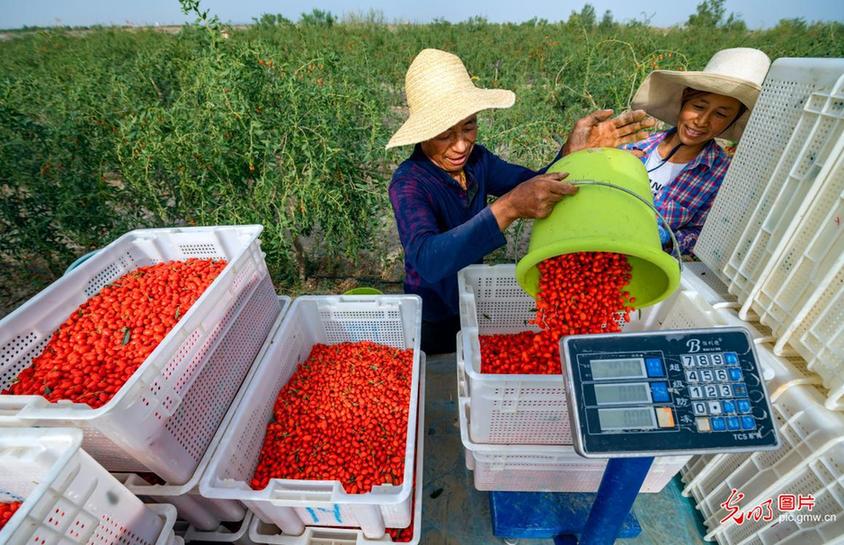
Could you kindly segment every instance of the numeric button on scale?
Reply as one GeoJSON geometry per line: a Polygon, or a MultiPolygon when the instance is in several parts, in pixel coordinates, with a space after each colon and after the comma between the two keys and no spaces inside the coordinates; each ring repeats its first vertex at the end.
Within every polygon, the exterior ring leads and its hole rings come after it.
{"type": "Polygon", "coordinates": [[[695,416],[702,416],[707,414],[707,406],[706,402],[700,401],[696,401],[692,403],[693,412],[695,416]]]}

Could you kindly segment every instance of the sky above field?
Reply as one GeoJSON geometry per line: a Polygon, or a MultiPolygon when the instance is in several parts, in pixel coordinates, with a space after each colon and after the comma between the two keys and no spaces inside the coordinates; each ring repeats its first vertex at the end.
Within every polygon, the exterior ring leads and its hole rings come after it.
{"type": "MultiPolygon", "coordinates": [[[[381,13],[385,21],[428,22],[435,18],[458,22],[473,16],[482,16],[493,22],[520,22],[536,17],[554,21],[567,19],[572,10],[580,11],[584,1],[538,0],[428,0],[413,2],[389,0],[335,0],[284,2],[276,0],[204,0],[202,5],[228,23],[247,23],[264,13],[280,13],[294,21],[303,13],[318,8],[340,16],[351,13],[365,13],[371,9],[381,13]]],[[[178,24],[187,21],[175,0],[0,0],[0,28],[18,28],[24,26],[51,26],[56,25],[85,26],[97,24],[132,25],[178,24]]],[[[752,28],[767,28],[784,18],[803,18],[809,21],[844,21],[844,0],[726,0],[727,12],[735,12],[752,28]]],[[[655,26],[667,26],[684,23],[700,0],[643,1],[619,0],[592,0],[599,19],[606,10],[611,10],[615,20],[645,19],[655,26]]]]}

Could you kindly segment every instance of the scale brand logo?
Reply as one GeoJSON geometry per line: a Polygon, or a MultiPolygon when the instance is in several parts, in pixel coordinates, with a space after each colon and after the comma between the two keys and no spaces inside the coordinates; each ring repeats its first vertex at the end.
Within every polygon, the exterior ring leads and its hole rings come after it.
{"type": "Polygon", "coordinates": [[[748,521],[758,522],[762,521],[769,522],[777,518],[780,523],[787,521],[798,522],[828,522],[836,520],[837,514],[812,514],[816,498],[812,495],[779,494],[776,498],[776,509],[779,514],[775,515],[773,498],[765,499],[751,509],[742,512],[739,502],[746,497],[743,493],[732,487],[730,496],[720,506],[728,512],[720,521],[721,524],[731,520],[739,526],[748,521]],[[805,509],[809,513],[796,513],[805,509]]]}

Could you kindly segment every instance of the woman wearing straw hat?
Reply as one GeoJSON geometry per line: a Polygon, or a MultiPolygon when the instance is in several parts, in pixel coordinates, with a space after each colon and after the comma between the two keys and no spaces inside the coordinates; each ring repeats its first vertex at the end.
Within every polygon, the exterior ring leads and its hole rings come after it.
{"type": "MultiPolygon", "coordinates": [[[[730,158],[715,141],[715,136],[735,141],[739,139],[760,92],[762,83],[770,65],[770,59],[760,50],[748,48],[733,48],[716,52],[702,71],[679,71],[657,70],[650,73],[633,97],[632,106],[643,109],[650,115],[673,126],[670,130],[657,132],[641,142],[625,146],[641,158],[649,175],[656,205],[672,230],[682,253],[691,253],[709,211],[730,163],[730,158]]],[[[666,250],[671,248],[669,232],[660,224],[660,237],[666,250]]]]}
{"type": "MultiPolygon", "coordinates": [[[[412,155],[397,168],[390,184],[389,193],[405,255],[405,291],[420,295],[423,300],[422,349],[430,354],[454,351],[455,335],[459,328],[456,272],[467,265],[481,262],[484,256],[506,243],[503,232],[517,218],[545,218],[559,200],[576,192],[576,187],[564,181],[565,173],[544,174],[547,168],[537,171],[506,162],[475,142],[477,135],[477,112],[493,108],[508,108],[514,104],[515,94],[509,90],[476,88],[461,60],[453,54],[434,49],[425,49],[416,56],[406,74],[405,88],[410,114],[406,121],[390,140],[387,148],[414,144],[412,155]],[[488,206],[487,195],[500,197],[488,206]]],[[[582,148],[602,146],[615,147],[644,137],[643,129],[654,125],[642,111],[626,113],[611,120],[612,110],[602,110],[579,120],[557,157],[582,148]]]]}

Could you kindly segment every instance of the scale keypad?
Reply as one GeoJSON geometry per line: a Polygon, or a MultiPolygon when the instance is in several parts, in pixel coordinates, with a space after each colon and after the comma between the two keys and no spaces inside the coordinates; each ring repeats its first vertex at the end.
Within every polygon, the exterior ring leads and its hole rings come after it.
{"type": "Polygon", "coordinates": [[[699,432],[738,431],[753,431],[756,427],[753,416],[735,417],[737,413],[747,414],[751,412],[750,400],[745,398],[748,394],[741,370],[737,365],[739,360],[736,353],[732,352],[710,354],[682,355],[680,358],[689,387],[689,392],[697,427],[699,432]]]}

